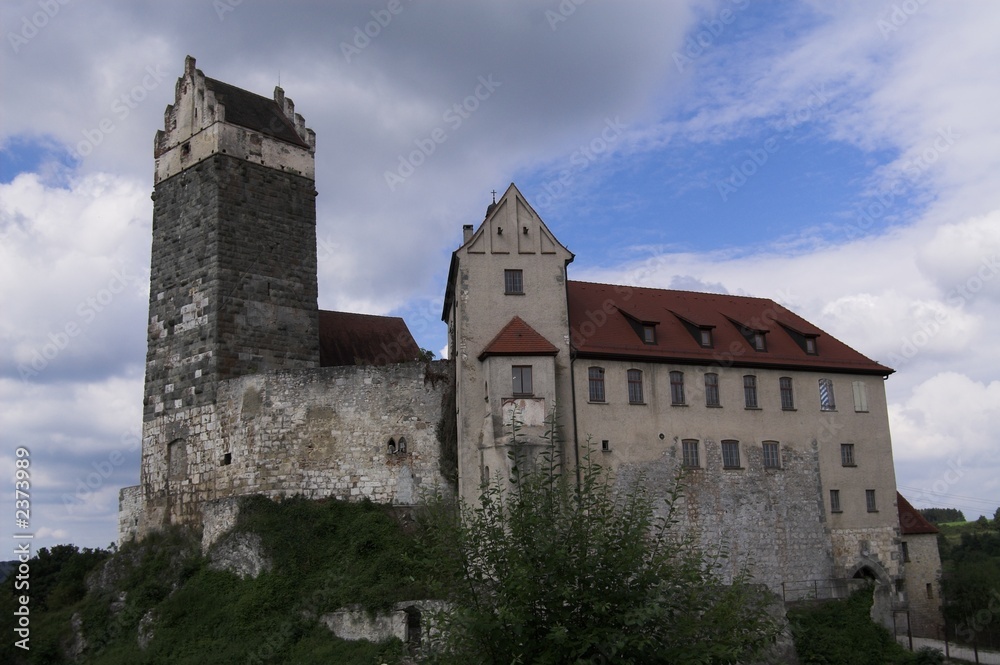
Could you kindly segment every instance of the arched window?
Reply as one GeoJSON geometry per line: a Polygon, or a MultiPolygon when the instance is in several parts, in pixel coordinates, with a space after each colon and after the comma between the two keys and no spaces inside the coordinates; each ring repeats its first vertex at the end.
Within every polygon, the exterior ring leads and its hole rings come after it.
{"type": "Polygon", "coordinates": [[[391,455],[395,454],[397,451],[397,446],[395,440],[392,438],[390,438],[387,445],[387,453],[391,455]]]}
{"type": "Polygon", "coordinates": [[[397,452],[400,454],[407,454],[407,442],[404,436],[399,438],[397,452]]]}

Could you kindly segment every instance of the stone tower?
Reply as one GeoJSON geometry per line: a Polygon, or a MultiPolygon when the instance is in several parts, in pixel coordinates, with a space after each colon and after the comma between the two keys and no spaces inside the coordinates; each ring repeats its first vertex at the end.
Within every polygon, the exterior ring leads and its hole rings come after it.
{"type": "Polygon", "coordinates": [[[315,136],[278,87],[272,100],[204,76],[188,56],[183,76],[176,83],[175,102],[165,110],[165,128],[156,135],[150,302],[143,423],[142,498],[149,527],[198,518],[184,507],[211,498],[214,468],[221,463],[206,447],[217,425],[215,405],[219,381],[270,370],[308,369],[319,366],[314,158],[315,136]]]}

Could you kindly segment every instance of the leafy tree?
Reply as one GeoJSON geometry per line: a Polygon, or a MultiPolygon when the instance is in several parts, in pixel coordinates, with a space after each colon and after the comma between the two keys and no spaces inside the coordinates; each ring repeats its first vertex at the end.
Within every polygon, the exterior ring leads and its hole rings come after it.
{"type": "Polygon", "coordinates": [[[947,619],[955,626],[958,639],[967,643],[975,643],[978,634],[988,629],[997,630],[1000,626],[1000,562],[980,551],[974,551],[967,554],[942,581],[943,592],[945,599],[944,612],[947,619]]]}
{"type": "Polygon", "coordinates": [[[956,522],[966,522],[965,516],[961,510],[952,508],[928,508],[919,510],[920,513],[924,518],[933,523],[956,522]]]}
{"type": "Polygon", "coordinates": [[[426,662],[476,664],[642,663],[703,664],[742,662],[771,644],[778,631],[778,621],[767,611],[772,597],[740,572],[731,585],[722,584],[717,575],[724,553],[706,554],[689,538],[679,535],[670,514],[680,494],[676,486],[667,499],[667,517],[656,517],[656,501],[641,482],[625,486],[586,456],[577,482],[576,473],[565,473],[554,456],[542,455],[536,469],[527,469],[523,459],[514,467],[510,481],[496,477],[482,487],[477,506],[436,503],[426,526],[450,607],[435,618],[439,638],[425,657],[426,662]]]}

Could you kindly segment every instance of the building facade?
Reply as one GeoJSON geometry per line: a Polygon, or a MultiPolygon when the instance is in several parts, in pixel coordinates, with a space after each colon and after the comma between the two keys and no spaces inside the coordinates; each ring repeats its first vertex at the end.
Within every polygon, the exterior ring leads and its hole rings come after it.
{"type": "Polygon", "coordinates": [[[858,578],[878,581],[877,612],[888,626],[893,612],[906,607],[897,500],[884,382],[893,370],[866,357],[769,299],[570,281],[567,268],[574,256],[558,241],[516,187],[511,185],[477,228],[465,226],[463,244],[453,254],[442,317],[448,325],[449,355],[455,363],[460,496],[473,502],[484,479],[510,471],[513,417],[519,420],[518,445],[552,446],[570,468],[589,454],[625,482],[638,478],[665,496],[676,481],[682,483],[681,523],[709,549],[724,546],[733,562],[748,565],[756,579],[790,601],[843,595],[858,578]],[[555,443],[545,438],[547,417],[557,419],[561,436],[555,443]]]}

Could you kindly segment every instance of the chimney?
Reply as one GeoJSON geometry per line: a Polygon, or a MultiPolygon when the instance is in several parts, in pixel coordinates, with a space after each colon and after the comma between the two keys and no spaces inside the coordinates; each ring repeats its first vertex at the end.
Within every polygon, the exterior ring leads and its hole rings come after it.
{"type": "Polygon", "coordinates": [[[463,244],[468,242],[471,238],[473,234],[473,225],[469,224],[465,224],[467,225],[463,225],[463,244]]]}

